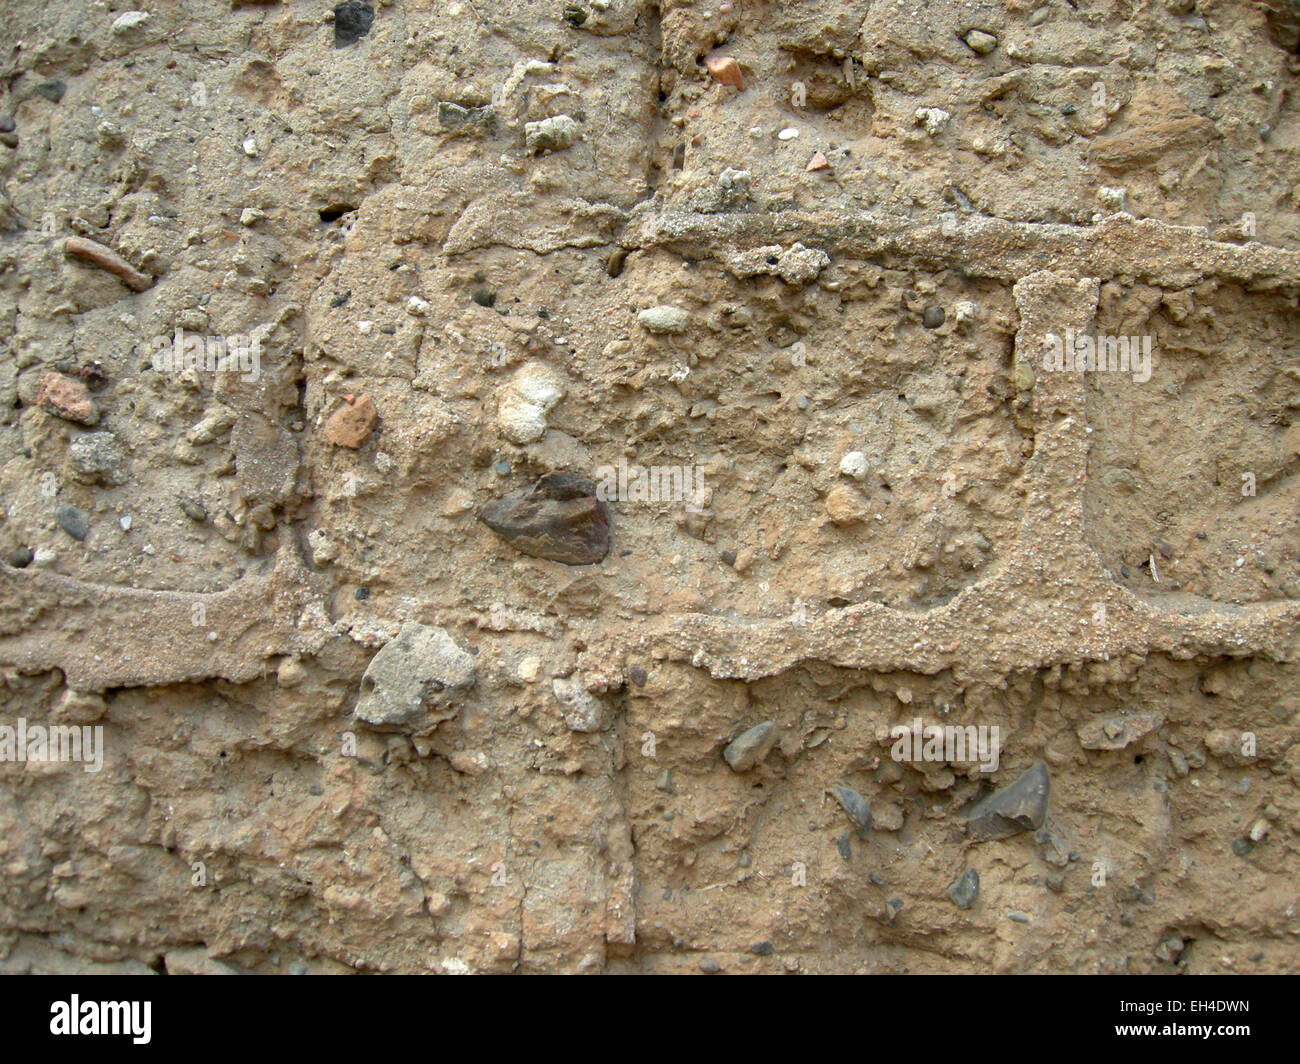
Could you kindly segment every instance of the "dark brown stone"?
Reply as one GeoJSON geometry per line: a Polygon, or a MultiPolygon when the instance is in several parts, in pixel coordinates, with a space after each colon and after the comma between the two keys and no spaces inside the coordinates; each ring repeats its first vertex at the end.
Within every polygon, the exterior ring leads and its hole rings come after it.
{"type": "Polygon", "coordinates": [[[608,508],[595,496],[595,483],[577,473],[560,472],[545,475],[528,492],[500,499],[482,508],[477,515],[488,527],[522,553],[571,565],[593,564],[604,559],[609,550],[610,524],[608,508]]]}

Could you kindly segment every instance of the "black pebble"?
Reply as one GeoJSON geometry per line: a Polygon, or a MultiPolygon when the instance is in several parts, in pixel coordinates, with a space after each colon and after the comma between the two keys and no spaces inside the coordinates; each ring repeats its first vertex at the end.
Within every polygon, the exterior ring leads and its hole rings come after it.
{"type": "Polygon", "coordinates": [[[23,569],[30,565],[34,556],[33,552],[30,547],[23,546],[16,549],[9,554],[6,559],[7,564],[16,569],[23,569]]]}
{"type": "Polygon", "coordinates": [[[922,317],[922,323],[926,328],[933,329],[940,327],[946,321],[946,314],[942,307],[935,305],[930,305],[924,309],[922,317]]]}
{"type": "Polygon", "coordinates": [[[477,304],[484,307],[492,307],[495,303],[497,294],[493,291],[485,289],[478,289],[472,295],[472,300],[477,304]]]}
{"type": "Polygon", "coordinates": [[[335,48],[341,48],[351,45],[367,35],[373,23],[374,17],[374,8],[369,4],[349,0],[334,7],[335,48]]]}
{"type": "Polygon", "coordinates": [[[771,942],[767,941],[763,941],[756,944],[751,947],[751,951],[754,955],[761,956],[769,956],[774,952],[774,948],[771,942]]]}
{"type": "Polygon", "coordinates": [[[356,600],[363,601],[369,598],[371,593],[369,587],[358,587],[354,592],[354,597],[356,600]]]}
{"type": "Polygon", "coordinates": [[[629,677],[632,683],[638,687],[644,687],[647,680],[647,674],[645,669],[640,666],[632,666],[629,671],[629,677]]]}

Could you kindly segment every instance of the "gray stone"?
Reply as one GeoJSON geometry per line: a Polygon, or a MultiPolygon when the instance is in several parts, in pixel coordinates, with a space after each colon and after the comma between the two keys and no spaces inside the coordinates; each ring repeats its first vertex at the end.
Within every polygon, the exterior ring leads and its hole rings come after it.
{"type": "Polygon", "coordinates": [[[777,738],[777,729],[774,721],[767,721],[745,731],[730,742],[724,751],[724,759],[735,772],[744,772],[754,767],[770,752],[777,738]]]}
{"type": "Polygon", "coordinates": [[[376,725],[401,727],[428,731],[457,713],[456,701],[475,683],[474,658],[456,644],[444,629],[409,622],[370,661],[361,682],[361,693],[355,712],[357,719],[376,725]]]}
{"type": "Polygon", "coordinates": [[[59,504],[54,511],[55,522],[70,536],[77,541],[83,541],[88,533],[90,516],[85,512],[69,504],[59,504]]]}
{"type": "Polygon", "coordinates": [[[490,105],[470,108],[448,101],[440,101],[438,105],[438,118],[442,129],[472,132],[483,132],[491,129],[495,123],[495,111],[490,105]]]}
{"type": "Polygon", "coordinates": [[[845,810],[860,836],[864,838],[868,837],[872,823],[872,816],[869,804],[858,792],[843,784],[837,784],[831,788],[833,795],[845,810]]]}
{"type": "Polygon", "coordinates": [[[978,895],[980,883],[978,872],[968,868],[950,884],[947,890],[948,896],[958,908],[965,910],[972,907],[978,895]]]}
{"type": "Polygon", "coordinates": [[[1045,762],[1036,762],[1013,783],[973,803],[967,814],[967,830],[975,841],[980,842],[1006,838],[1024,831],[1037,829],[1044,823],[1049,799],[1050,783],[1045,762]]]}
{"type": "Polygon", "coordinates": [[[72,441],[69,448],[69,460],[76,478],[84,483],[101,483],[114,486],[125,483],[128,478],[125,468],[126,452],[119,439],[112,432],[102,431],[81,435],[72,441]]]}

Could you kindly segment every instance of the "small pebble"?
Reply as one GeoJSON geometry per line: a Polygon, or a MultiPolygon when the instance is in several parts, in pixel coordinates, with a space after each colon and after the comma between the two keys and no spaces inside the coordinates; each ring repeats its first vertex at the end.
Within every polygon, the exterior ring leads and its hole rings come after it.
{"type": "Polygon", "coordinates": [[[839,466],[839,472],[843,475],[859,480],[863,479],[869,470],[869,462],[866,455],[860,451],[852,451],[842,457],[839,466]]]}
{"type": "Polygon", "coordinates": [[[799,135],[799,130],[794,127],[787,127],[778,132],[778,139],[785,141],[796,139],[799,135]]]}
{"type": "Polygon", "coordinates": [[[70,536],[79,542],[84,540],[89,530],[89,514],[69,504],[61,504],[55,508],[54,515],[57,524],[70,536]]]}
{"type": "Polygon", "coordinates": [[[40,567],[46,567],[54,563],[57,558],[57,553],[51,549],[47,548],[38,548],[34,553],[33,560],[34,564],[40,567]]]}
{"type": "Polygon", "coordinates": [[[1026,924],[1030,923],[1030,917],[1023,912],[1015,911],[1007,913],[1007,918],[1014,922],[1026,924]]]}
{"type": "Polygon", "coordinates": [[[629,671],[629,678],[634,685],[638,687],[644,687],[647,680],[647,673],[645,669],[638,665],[633,665],[629,671]]]}
{"type": "Polygon", "coordinates": [[[17,569],[25,569],[30,565],[34,557],[34,552],[28,546],[23,546],[16,549],[9,554],[6,559],[6,563],[10,566],[17,569]]]}
{"type": "Polygon", "coordinates": [[[750,952],[758,956],[770,956],[774,951],[773,944],[769,941],[763,941],[752,945],[750,952]]]}
{"type": "Polygon", "coordinates": [[[998,38],[994,35],[978,29],[971,29],[963,39],[967,46],[978,54],[985,55],[993,51],[998,46],[998,38]]]}
{"type": "Polygon", "coordinates": [[[733,87],[742,92],[744,88],[743,76],[738,63],[733,57],[725,56],[714,56],[706,59],[706,68],[713,79],[721,84],[733,87]]]}
{"type": "Polygon", "coordinates": [[[179,499],[179,506],[186,516],[195,522],[202,523],[206,522],[208,518],[208,514],[205,508],[197,502],[188,498],[183,497],[179,499]]]}
{"type": "Polygon", "coordinates": [[[363,586],[355,589],[354,594],[354,598],[359,601],[364,601],[370,598],[371,592],[368,587],[363,586]]]}
{"type": "Polygon", "coordinates": [[[937,305],[932,304],[925,308],[922,315],[922,324],[929,329],[934,329],[943,325],[946,319],[946,315],[944,309],[937,305]]]}
{"type": "Polygon", "coordinates": [[[715,974],[721,970],[720,964],[714,959],[710,957],[699,961],[698,966],[700,971],[706,974],[715,974]]]}

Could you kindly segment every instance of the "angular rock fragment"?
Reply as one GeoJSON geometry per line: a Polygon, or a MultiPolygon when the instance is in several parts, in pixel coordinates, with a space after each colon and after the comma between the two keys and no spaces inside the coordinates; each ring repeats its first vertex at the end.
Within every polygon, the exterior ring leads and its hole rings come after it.
{"type": "Polygon", "coordinates": [[[588,692],[578,676],[561,679],[557,678],[552,681],[552,692],[563,708],[563,715],[567,726],[574,731],[586,733],[598,730],[600,723],[600,703],[588,692]]]}
{"type": "Polygon", "coordinates": [[[967,828],[970,835],[977,842],[996,840],[1041,827],[1045,819],[1048,803],[1050,784],[1045,762],[1036,762],[1014,782],[975,802],[967,812],[967,828]]]}
{"type": "Polygon", "coordinates": [[[853,823],[859,835],[863,838],[868,837],[872,824],[872,814],[868,801],[857,792],[846,785],[838,784],[831,788],[833,795],[843,808],[853,823]]]}
{"type": "Polygon", "coordinates": [[[343,48],[355,43],[368,34],[374,19],[374,9],[370,4],[349,0],[334,7],[334,31],[336,48],[343,48]]]}
{"type": "Polygon", "coordinates": [[[748,729],[731,741],[725,749],[723,755],[728,765],[736,772],[746,772],[766,757],[775,743],[777,736],[775,721],[767,721],[748,729]]]}
{"type": "Polygon", "coordinates": [[[355,710],[355,718],[375,725],[401,727],[427,731],[457,714],[456,700],[475,683],[474,658],[456,644],[444,629],[408,622],[370,661],[361,682],[361,694],[355,710]]]}
{"type": "Polygon", "coordinates": [[[1164,716],[1158,713],[1139,713],[1096,719],[1080,726],[1077,731],[1081,744],[1085,749],[1108,750],[1119,750],[1159,728],[1164,722],[1164,716]]]}
{"type": "Polygon", "coordinates": [[[502,498],[483,507],[477,515],[482,522],[522,553],[571,565],[593,564],[606,558],[610,542],[610,523],[608,509],[595,495],[595,482],[576,473],[562,472],[544,475],[528,492],[502,498]]]}
{"type": "Polygon", "coordinates": [[[333,445],[354,449],[359,448],[369,437],[378,414],[372,400],[367,395],[361,395],[342,405],[335,410],[327,421],[322,431],[323,438],[333,445]]]}
{"type": "Polygon", "coordinates": [[[445,130],[472,133],[481,133],[489,131],[494,127],[496,119],[495,109],[490,105],[475,107],[466,107],[451,101],[438,101],[438,118],[440,126],[445,130]]]}
{"type": "Polygon", "coordinates": [[[126,453],[119,439],[112,432],[94,432],[79,436],[71,442],[69,449],[69,460],[77,479],[85,483],[102,483],[113,487],[127,482],[126,453]]]}
{"type": "Polygon", "coordinates": [[[99,420],[99,411],[84,382],[51,371],[42,377],[35,398],[35,405],[52,415],[85,426],[94,426],[99,420]]]}
{"type": "Polygon", "coordinates": [[[947,889],[948,896],[958,908],[965,910],[971,908],[978,896],[980,881],[978,873],[973,869],[966,869],[947,889]]]}

